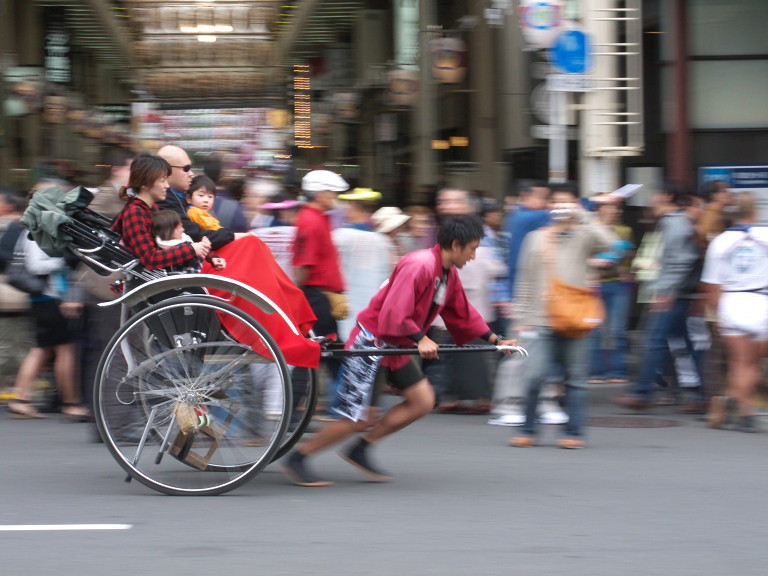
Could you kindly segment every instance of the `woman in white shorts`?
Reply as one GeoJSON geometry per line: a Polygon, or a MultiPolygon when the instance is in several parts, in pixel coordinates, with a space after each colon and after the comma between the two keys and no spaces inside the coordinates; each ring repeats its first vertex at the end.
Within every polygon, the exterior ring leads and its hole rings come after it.
{"type": "Polygon", "coordinates": [[[714,427],[722,427],[729,419],[731,410],[738,411],[737,428],[746,431],[755,431],[752,399],[756,388],[763,375],[761,361],[768,351],[768,227],[754,225],[755,215],[754,196],[749,192],[739,192],[734,200],[736,224],[712,240],[707,251],[701,281],[705,286],[710,306],[717,310],[718,326],[726,348],[728,359],[728,380],[724,395],[712,397],[709,414],[709,423],[714,427]]]}

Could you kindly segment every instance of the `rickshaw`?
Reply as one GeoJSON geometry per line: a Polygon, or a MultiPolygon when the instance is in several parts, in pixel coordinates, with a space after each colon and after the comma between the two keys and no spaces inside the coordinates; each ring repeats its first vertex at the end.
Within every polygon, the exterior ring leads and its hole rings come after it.
{"type": "MultiPolygon", "coordinates": [[[[50,256],[72,254],[102,276],[120,272],[124,276],[119,297],[100,306],[121,306],[121,325],[104,350],[95,376],[93,405],[96,424],[107,449],[127,474],[126,481],[136,480],[157,491],[171,495],[219,495],[241,486],[291,449],[306,430],[312,418],[318,395],[317,370],[289,367],[273,335],[237,304],[246,300],[267,315],[276,315],[297,337],[301,332],[269,296],[242,282],[214,274],[171,274],[163,270],[147,270],[110,229],[110,220],[88,208],[92,195],[84,186],[65,192],[51,186],[35,193],[21,222],[36,242],[50,256]],[[299,370],[307,375],[297,379],[291,376],[299,370]]],[[[317,337],[322,357],[341,358],[352,355],[415,354],[415,349],[375,349],[351,352],[317,337]]],[[[500,349],[494,346],[463,346],[441,349],[441,353],[500,349]]],[[[523,348],[509,347],[516,353],[528,355],[523,348]]]]}

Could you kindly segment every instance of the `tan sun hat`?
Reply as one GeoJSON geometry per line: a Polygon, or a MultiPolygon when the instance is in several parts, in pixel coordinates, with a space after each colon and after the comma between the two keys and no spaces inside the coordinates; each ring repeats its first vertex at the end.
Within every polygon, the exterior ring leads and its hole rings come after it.
{"type": "Polygon", "coordinates": [[[410,218],[410,216],[406,215],[398,207],[383,207],[372,214],[371,219],[376,226],[376,232],[382,233],[386,234],[396,229],[406,223],[410,218]]]}

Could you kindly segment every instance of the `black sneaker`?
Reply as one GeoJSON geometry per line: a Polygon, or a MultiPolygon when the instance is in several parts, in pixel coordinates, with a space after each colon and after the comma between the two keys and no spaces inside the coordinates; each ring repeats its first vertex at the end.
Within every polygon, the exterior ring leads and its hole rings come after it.
{"type": "Polygon", "coordinates": [[[304,463],[304,456],[294,450],[281,465],[281,469],[293,483],[299,486],[312,487],[318,487],[332,485],[332,481],[323,480],[317,477],[307,469],[304,463]]]}
{"type": "Polygon", "coordinates": [[[374,466],[370,461],[367,455],[366,451],[368,443],[362,439],[351,448],[339,454],[346,460],[346,461],[355,466],[373,480],[377,482],[387,482],[393,480],[393,477],[374,466]]]}

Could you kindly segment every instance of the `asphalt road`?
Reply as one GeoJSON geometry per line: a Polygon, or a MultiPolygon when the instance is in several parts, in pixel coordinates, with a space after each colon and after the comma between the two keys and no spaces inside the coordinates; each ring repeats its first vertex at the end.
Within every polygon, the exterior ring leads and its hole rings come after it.
{"type": "Polygon", "coordinates": [[[587,449],[571,452],[554,448],[555,427],[547,426],[540,446],[530,449],[510,448],[506,443],[512,429],[487,425],[483,416],[431,415],[383,443],[375,454],[380,465],[397,477],[391,484],[373,484],[331,451],[314,460],[316,471],[336,482],[328,488],[301,488],[291,485],[274,464],[246,486],[220,497],[163,497],[138,483],[123,483],[124,474],[103,445],[90,442],[87,426],[58,420],[19,421],[0,414],[0,574],[6,576],[46,574],[67,575],[203,574],[336,575],[483,575],[487,574],[596,576],[667,575],[765,575],[768,571],[766,482],[768,478],[767,435],[711,430],[693,416],[677,416],[671,408],[658,408],[641,417],[613,408],[599,392],[591,403],[596,423],[633,427],[589,427],[587,449]],[[51,525],[111,525],[122,529],[51,530],[51,525]],[[640,428],[655,418],[672,419],[677,427],[640,428]],[[41,524],[40,530],[20,529],[41,524]]]}

